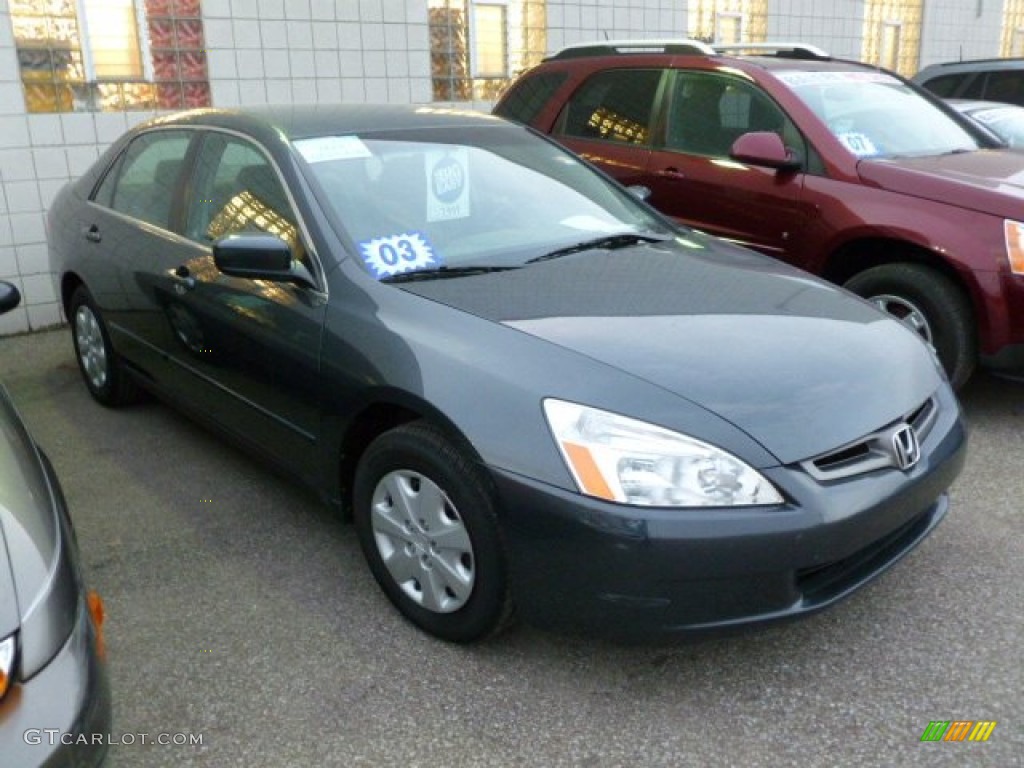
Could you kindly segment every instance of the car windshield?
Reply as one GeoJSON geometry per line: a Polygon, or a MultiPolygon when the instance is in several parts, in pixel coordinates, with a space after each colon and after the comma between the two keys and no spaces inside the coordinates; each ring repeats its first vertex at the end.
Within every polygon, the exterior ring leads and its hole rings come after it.
{"type": "Polygon", "coordinates": [[[815,113],[843,145],[857,157],[931,156],[979,149],[979,143],[968,131],[914,90],[896,78],[883,72],[807,71],[785,71],[777,74],[815,113]]]}
{"type": "Polygon", "coordinates": [[[632,233],[667,237],[675,234],[666,223],[621,188],[600,176],[572,154],[519,128],[490,125],[477,128],[400,130],[304,139],[294,142],[321,187],[325,203],[355,245],[368,270],[379,279],[417,270],[443,270],[449,275],[470,273],[473,268],[513,268],[558,249],[632,233]]]}
{"type": "Polygon", "coordinates": [[[993,106],[971,109],[968,114],[988,128],[1013,148],[1024,148],[1024,109],[1010,105],[991,105],[993,106]]]}

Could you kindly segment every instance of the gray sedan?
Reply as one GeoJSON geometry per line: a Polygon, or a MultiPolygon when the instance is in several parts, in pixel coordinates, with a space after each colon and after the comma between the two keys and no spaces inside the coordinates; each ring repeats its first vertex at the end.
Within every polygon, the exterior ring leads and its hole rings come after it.
{"type": "Polygon", "coordinates": [[[1024,108],[1016,105],[985,101],[952,99],[947,102],[960,112],[970,117],[993,134],[1010,148],[1018,150],[1024,149],[1024,108]]]}
{"type": "Polygon", "coordinates": [[[675,226],[583,161],[523,127],[481,114],[429,107],[320,107],[194,112],[156,119],[129,132],[55,201],[49,216],[51,256],[86,386],[103,405],[123,405],[145,389],[166,399],[306,484],[354,521],[366,559],[381,588],[408,619],[439,638],[468,643],[499,630],[515,613],[539,625],[642,637],[707,631],[796,617],[831,605],[892,565],[928,535],[948,512],[947,490],[964,464],[965,434],[958,407],[933,353],[908,327],[833,286],[762,256],[675,226]]]}

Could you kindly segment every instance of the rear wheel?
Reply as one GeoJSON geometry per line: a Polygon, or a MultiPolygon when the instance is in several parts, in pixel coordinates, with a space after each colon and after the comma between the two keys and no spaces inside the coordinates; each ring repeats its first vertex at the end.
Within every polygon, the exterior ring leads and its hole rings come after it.
{"type": "Polygon", "coordinates": [[[508,593],[506,558],[495,512],[495,502],[486,477],[468,454],[453,444],[440,430],[419,421],[386,432],[369,445],[358,466],[354,487],[354,519],[362,548],[374,577],[395,606],[413,623],[432,635],[454,642],[474,642],[498,631],[511,619],[511,601],[508,593]]]}
{"type": "Polygon", "coordinates": [[[976,366],[977,358],[977,343],[971,307],[967,297],[951,279],[931,268],[919,264],[895,263],[872,268],[856,275],[847,282],[844,287],[871,302],[884,311],[901,320],[924,340],[933,347],[953,386],[959,388],[965,384],[976,366]]]}
{"type": "Polygon", "coordinates": [[[77,361],[85,383],[92,396],[103,405],[110,406],[122,405],[137,399],[139,392],[136,384],[126,375],[112,346],[103,319],[88,290],[83,286],[78,287],[73,294],[70,305],[70,320],[77,361]]]}

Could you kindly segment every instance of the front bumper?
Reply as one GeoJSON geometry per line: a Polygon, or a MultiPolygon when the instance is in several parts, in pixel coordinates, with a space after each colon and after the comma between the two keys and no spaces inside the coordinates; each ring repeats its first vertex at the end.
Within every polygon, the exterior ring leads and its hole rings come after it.
{"type": "Polygon", "coordinates": [[[106,753],[111,724],[111,697],[105,665],[97,651],[97,638],[84,598],[81,598],[73,631],[64,646],[46,666],[29,680],[17,683],[0,704],[0,764],[14,766],[44,766],[48,768],[92,768],[102,763],[106,753]]]}
{"type": "Polygon", "coordinates": [[[501,502],[503,527],[510,555],[512,590],[520,615],[531,624],[560,630],[590,632],[628,640],[703,633],[794,618],[820,610],[855,591],[906,555],[937,526],[948,510],[947,490],[962,469],[966,451],[966,430],[951,395],[944,397],[940,419],[922,447],[923,458],[911,471],[883,470],[828,484],[818,483],[799,469],[780,467],[763,472],[792,502],[783,506],[736,509],[674,509],[629,507],[596,500],[492,469],[501,502]]]}

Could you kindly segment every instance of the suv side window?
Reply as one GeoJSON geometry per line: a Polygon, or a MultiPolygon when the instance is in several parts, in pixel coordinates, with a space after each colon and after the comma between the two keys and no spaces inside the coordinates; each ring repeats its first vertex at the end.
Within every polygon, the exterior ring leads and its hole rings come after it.
{"type": "Polygon", "coordinates": [[[529,75],[514,84],[511,89],[494,111],[499,116],[529,125],[534,120],[568,76],[565,72],[550,71],[529,75]]]}
{"type": "Polygon", "coordinates": [[[963,74],[952,74],[950,75],[945,75],[928,80],[923,86],[929,91],[942,98],[953,98],[959,87],[969,75],[963,74]]]}
{"type": "Polygon", "coordinates": [[[604,140],[630,144],[648,144],[650,140],[650,122],[663,71],[658,69],[613,69],[596,74],[580,87],[567,103],[554,132],[565,137],[604,140]]]}
{"type": "Polygon", "coordinates": [[[1004,102],[1024,106],[1024,72],[1018,70],[1014,71],[1007,71],[989,72],[984,92],[984,98],[991,101],[1004,102]]]}
{"type": "Polygon", "coordinates": [[[263,232],[275,235],[288,243],[295,258],[312,270],[297,225],[297,219],[275,169],[267,157],[249,142],[227,135],[212,133],[205,138],[197,160],[192,196],[188,208],[186,234],[190,239],[209,244],[229,234],[245,232],[263,232]]]}
{"type": "Polygon", "coordinates": [[[175,191],[192,135],[190,131],[155,131],[138,136],[123,153],[115,168],[103,179],[93,199],[98,203],[126,215],[165,229],[171,229],[171,215],[175,191]]]}
{"type": "Polygon", "coordinates": [[[680,71],[676,73],[666,130],[666,148],[692,154],[719,157],[727,157],[735,140],[744,133],[755,131],[769,131],[778,133],[786,145],[806,156],[806,147],[803,137],[774,101],[756,87],[744,81],[712,73],[680,71]]]}

